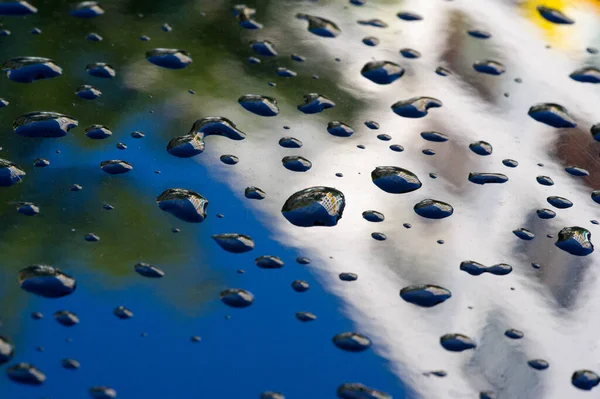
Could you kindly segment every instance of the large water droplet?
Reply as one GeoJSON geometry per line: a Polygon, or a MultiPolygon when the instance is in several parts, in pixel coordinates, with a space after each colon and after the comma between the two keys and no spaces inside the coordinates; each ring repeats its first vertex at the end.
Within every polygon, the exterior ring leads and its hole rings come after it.
{"type": "Polygon", "coordinates": [[[267,40],[258,41],[254,40],[250,42],[250,46],[256,54],[263,56],[275,56],[278,54],[275,48],[273,43],[267,40]]]}
{"type": "Polygon", "coordinates": [[[248,94],[241,96],[238,100],[239,104],[245,109],[255,114],[262,116],[268,117],[275,116],[279,113],[279,109],[277,105],[277,101],[273,98],[261,95],[248,94]]]}
{"type": "Polygon", "coordinates": [[[88,138],[93,139],[105,139],[111,136],[112,136],[112,132],[106,127],[102,125],[92,125],[87,128],[86,127],[85,133],[88,138]]]}
{"type": "Polygon", "coordinates": [[[557,247],[575,256],[586,256],[590,254],[594,251],[594,247],[591,241],[591,232],[584,228],[575,226],[573,227],[566,227],[560,230],[558,234],[558,238],[555,244],[557,247]]]}
{"type": "Polygon", "coordinates": [[[236,308],[244,308],[249,306],[253,304],[254,299],[254,295],[250,292],[243,289],[239,289],[231,288],[233,289],[228,289],[221,292],[220,295],[222,302],[231,307],[236,308]]]}
{"type": "Polygon", "coordinates": [[[160,67],[171,69],[181,69],[185,68],[192,63],[192,59],[186,51],[175,49],[157,48],[146,52],[146,59],[151,63],[160,67]]]}
{"type": "Polygon", "coordinates": [[[410,118],[421,118],[427,116],[429,108],[437,108],[443,105],[440,100],[430,97],[414,97],[409,99],[396,102],[391,107],[394,113],[400,116],[410,118]]]}
{"type": "Polygon", "coordinates": [[[94,63],[86,65],[86,70],[89,75],[94,77],[103,78],[113,78],[116,74],[116,73],[113,67],[105,63],[94,63]]]}
{"type": "Polygon", "coordinates": [[[528,241],[532,240],[535,238],[535,234],[532,232],[524,228],[519,228],[515,230],[513,230],[513,234],[519,238],[523,240],[528,241]]]}
{"type": "Polygon", "coordinates": [[[428,285],[413,285],[402,288],[400,292],[401,298],[407,302],[423,307],[433,307],[449,299],[452,295],[450,291],[440,286],[427,284],[428,285]]]}
{"type": "Polygon", "coordinates": [[[583,168],[575,166],[567,166],[569,167],[565,167],[565,171],[570,174],[574,176],[581,177],[589,176],[589,171],[583,168]]]}
{"type": "Polygon", "coordinates": [[[364,65],[361,71],[362,76],[377,84],[386,85],[391,83],[403,76],[404,72],[404,68],[397,64],[390,61],[371,61],[364,65]]]}
{"type": "Polygon", "coordinates": [[[494,265],[488,267],[480,263],[473,261],[462,261],[460,265],[460,270],[464,271],[474,276],[480,275],[484,273],[489,273],[495,275],[501,276],[509,274],[512,272],[512,268],[509,264],[502,263],[494,265]]]}
{"type": "Polygon", "coordinates": [[[266,197],[266,193],[264,191],[257,187],[252,186],[250,187],[246,187],[245,191],[244,192],[245,197],[249,199],[261,200],[265,198],[266,197]]]}
{"type": "Polygon", "coordinates": [[[345,206],[345,198],[342,192],[336,189],[328,187],[318,186],[298,191],[288,198],[283,206],[281,211],[284,217],[291,223],[296,226],[302,227],[323,226],[335,226],[342,217],[345,206]]]}
{"type": "Polygon", "coordinates": [[[285,168],[292,171],[297,172],[305,172],[311,169],[312,163],[307,159],[303,157],[299,156],[286,156],[282,158],[282,163],[285,168]]]}
{"type": "Polygon", "coordinates": [[[566,198],[558,196],[550,196],[548,197],[547,198],[547,202],[551,205],[559,209],[565,209],[569,208],[573,206],[572,202],[566,198]]]}
{"type": "Polygon", "coordinates": [[[59,298],[73,293],[76,288],[76,280],[72,277],[51,266],[45,265],[35,265],[22,269],[19,273],[18,279],[21,288],[26,291],[43,297],[52,298],[59,298]]]}
{"type": "Polygon", "coordinates": [[[324,96],[317,93],[311,93],[304,95],[304,103],[297,106],[298,110],[306,114],[313,114],[321,112],[327,109],[335,107],[336,104],[328,98],[324,96]]]}
{"type": "Polygon", "coordinates": [[[571,378],[572,385],[577,388],[588,391],[592,389],[597,386],[600,382],[600,377],[595,372],[588,370],[579,370],[574,372],[571,378]]]}
{"type": "MultiPolygon", "coordinates": [[[[31,83],[37,80],[53,78],[62,74],[62,68],[56,64],[53,60],[47,58],[37,57],[17,57],[8,60],[3,63],[2,67],[8,78],[13,81],[23,83],[31,83]]],[[[2,4],[0,3],[0,8],[2,4]]]]}
{"type": "Polygon", "coordinates": [[[22,362],[9,367],[8,367],[6,371],[9,379],[15,382],[28,385],[39,385],[43,384],[46,379],[46,375],[34,366],[30,364],[22,362]]]}
{"type": "Polygon", "coordinates": [[[194,156],[204,151],[205,147],[204,138],[211,135],[223,136],[233,140],[244,140],[247,134],[236,128],[235,124],[227,118],[219,117],[206,117],[195,121],[187,135],[173,138],[167,145],[167,151],[172,155],[182,158],[186,158],[194,156]]]}
{"type": "Polygon", "coordinates": [[[336,121],[332,121],[328,123],[327,130],[331,135],[341,137],[349,137],[355,133],[352,127],[342,122],[336,121]]]}
{"type": "Polygon", "coordinates": [[[536,7],[538,11],[541,16],[548,21],[557,24],[573,24],[575,21],[565,15],[562,11],[552,8],[540,5],[536,7]]]}
{"type": "Polygon", "coordinates": [[[22,178],[27,174],[22,170],[15,164],[7,160],[0,158],[0,187],[6,187],[11,186],[17,183],[21,182],[22,178]]]}
{"type": "Polygon", "coordinates": [[[371,340],[366,336],[359,333],[353,332],[346,332],[335,335],[332,340],[335,345],[339,348],[346,351],[353,352],[361,352],[367,349],[371,346],[371,340]]]}
{"type": "Polygon", "coordinates": [[[206,209],[208,205],[208,200],[196,192],[191,190],[175,188],[171,188],[166,190],[157,197],[156,202],[160,209],[169,213],[181,220],[192,223],[198,223],[203,221],[206,217],[206,209]]]}
{"type": "Polygon", "coordinates": [[[295,17],[299,19],[308,21],[308,31],[318,36],[332,38],[338,36],[341,32],[341,31],[337,24],[327,19],[323,18],[302,13],[298,13],[295,17]]]}
{"type": "Polygon", "coordinates": [[[359,383],[345,383],[338,387],[337,396],[341,399],[392,399],[392,396],[382,391],[371,388],[359,383]]]}
{"type": "Polygon", "coordinates": [[[68,116],[54,112],[39,111],[25,114],[16,119],[13,124],[13,130],[18,134],[25,137],[64,137],[71,128],[78,126],[78,121],[68,116]]]}
{"type": "Polygon", "coordinates": [[[591,83],[595,84],[600,83],[600,71],[598,68],[591,66],[587,66],[578,69],[569,75],[573,80],[580,82],[587,83],[591,83]]]}
{"type": "Polygon", "coordinates": [[[478,142],[474,142],[469,145],[470,150],[475,153],[482,156],[486,156],[491,155],[493,151],[493,147],[488,142],[482,141],[476,141],[478,142]]]}
{"type": "Polygon", "coordinates": [[[129,172],[133,170],[133,166],[127,162],[122,160],[105,160],[100,163],[100,167],[102,171],[108,174],[114,175],[119,174],[123,174],[129,172]]]}
{"type": "Polygon", "coordinates": [[[454,210],[450,204],[440,201],[432,199],[426,199],[421,201],[414,206],[414,210],[419,216],[430,219],[441,219],[446,218],[452,215],[454,210]]]}
{"type": "Polygon", "coordinates": [[[574,120],[568,113],[567,109],[559,104],[549,103],[541,103],[533,106],[528,110],[528,115],[537,121],[556,128],[573,128],[577,126],[576,122],[574,120]]]}
{"type": "Polygon", "coordinates": [[[84,2],[77,3],[73,9],[70,12],[71,15],[81,18],[90,18],[102,15],[104,14],[104,11],[96,1],[82,1],[84,2]]]}
{"type": "Polygon", "coordinates": [[[440,339],[440,343],[444,349],[454,352],[461,352],[470,349],[474,349],[476,346],[475,342],[469,337],[465,335],[456,333],[444,334],[440,339]]]}
{"type": "Polygon", "coordinates": [[[37,13],[37,8],[30,4],[26,1],[12,1],[4,1],[0,3],[0,15],[5,16],[24,16],[37,13]]]}
{"type": "Polygon", "coordinates": [[[406,193],[414,191],[420,188],[422,184],[418,177],[413,172],[399,167],[391,166],[379,166],[371,172],[371,177],[374,184],[384,191],[389,193],[398,194],[406,193]]]}
{"type": "Polygon", "coordinates": [[[213,240],[223,249],[228,252],[239,254],[240,253],[244,253],[254,249],[255,244],[251,237],[242,234],[234,233],[226,233],[222,234],[216,234],[212,235],[213,240]]]}
{"type": "Polygon", "coordinates": [[[80,85],[76,90],[75,94],[80,98],[87,100],[94,100],[98,98],[102,95],[102,92],[94,87],[90,85],[80,85]]]}
{"type": "Polygon", "coordinates": [[[546,186],[550,186],[554,185],[554,184],[553,180],[550,177],[541,175],[536,177],[536,181],[540,184],[546,186]]]}

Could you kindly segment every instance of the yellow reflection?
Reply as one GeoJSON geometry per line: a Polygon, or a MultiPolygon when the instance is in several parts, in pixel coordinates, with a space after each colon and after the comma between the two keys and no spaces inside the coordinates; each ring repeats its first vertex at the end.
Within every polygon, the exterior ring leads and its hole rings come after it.
{"type": "Polygon", "coordinates": [[[565,49],[570,49],[579,45],[575,39],[577,32],[577,22],[573,25],[561,25],[552,23],[543,18],[537,10],[537,6],[541,5],[558,10],[562,12],[569,17],[575,19],[573,16],[575,9],[588,11],[596,14],[600,14],[600,1],[595,0],[525,0],[520,3],[521,9],[526,17],[544,32],[544,36],[548,42],[554,47],[565,49]]]}

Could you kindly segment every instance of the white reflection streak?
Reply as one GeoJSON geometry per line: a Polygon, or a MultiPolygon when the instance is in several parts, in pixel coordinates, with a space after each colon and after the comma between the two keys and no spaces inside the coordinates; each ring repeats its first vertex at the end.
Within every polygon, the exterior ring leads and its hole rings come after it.
{"type": "MultiPolygon", "coordinates": [[[[256,161],[249,169],[235,168],[234,175],[228,170],[229,185],[242,198],[244,186],[255,185],[267,191],[267,198],[255,205],[273,231],[273,239],[302,249],[326,287],[346,302],[346,313],[356,322],[356,330],[371,336],[376,352],[389,359],[395,372],[424,398],[476,397],[481,390],[496,390],[501,398],[574,398],[586,395],[570,385],[570,375],[581,367],[600,371],[597,331],[600,291],[594,266],[579,289],[578,308],[561,313],[544,286],[528,279],[523,270],[530,267],[515,250],[512,230],[521,226],[536,208],[546,207],[545,198],[549,195],[564,195],[576,204],[571,210],[558,210],[556,220],[562,226],[587,226],[596,209],[585,187],[554,164],[547,149],[558,133],[526,116],[528,107],[537,102],[558,102],[566,106],[584,126],[590,126],[599,98],[589,87],[569,80],[568,74],[580,65],[559,52],[545,50],[542,36],[511,6],[489,1],[465,0],[453,2],[405,2],[400,9],[420,12],[426,20],[409,24],[395,19],[398,5],[385,5],[378,9],[350,9],[354,14],[343,23],[334,17],[339,5],[319,8],[319,16],[330,17],[341,25],[343,33],[337,40],[313,39],[329,59],[339,55],[345,62],[337,65],[344,89],[358,97],[368,96],[371,106],[351,121],[358,133],[351,139],[333,138],[326,133],[327,114],[304,116],[295,111],[295,104],[280,104],[282,112],[275,125],[291,124],[292,130],[283,133],[302,139],[306,146],[296,152],[279,148],[273,122],[259,119],[240,110],[227,110],[242,129],[246,118],[262,125],[242,143],[215,141],[210,145],[256,161]],[[489,45],[501,48],[510,76],[523,78],[524,83],[510,100],[511,110],[495,109],[466,90],[464,83],[433,74],[446,40],[449,11],[460,10],[493,34],[489,45]],[[475,186],[468,182],[459,189],[444,177],[446,170],[439,170],[439,180],[430,180],[431,159],[419,153],[421,148],[434,147],[440,156],[448,146],[425,143],[417,133],[429,129],[432,121],[447,127],[452,140],[464,146],[481,138],[493,144],[495,153],[486,159],[469,153],[464,161],[475,171],[500,172],[509,175],[510,182],[497,186],[475,186]],[[283,203],[293,192],[315,185],[328,185],[344,191],[348,205],[338,227],[302,229],[291,225],[278,213],[283,203]],[[393,195],[382,192],[370,181],[370,171],[380,165],[397,165],[415,172],[424,183],[423,188],[407,195],[393,195]],[[423,310],[400,300],[399,288],[417,283],[434,283],[451,289],[454,298],[435,308],[423,310]],[[372,57],[408,64],[411,73],[390,86],[377,87],[359,75],[360,67],[372,57]],[[445,104],[422,120],[406,120],[391,113],[390,104],[417,95],[429,95],[440,98],[445,104]],[[455,214],[447,220],[424,222],[411,209],[418,200],[430,197],[449,202],[455,207],[455,214]],[[516,270],[507,277],[485,275],[474,278],[459,270],[460,262],[469,258],[487,264],[507,262],[516,270]],[[439,336],[454,331],[471,336],[481,345],[473,352],[459,354],[446,352],[439,344],[439,336]],[[293,173],[281,167],[280,158],[292,154],[303,155],[313,162],[313,169],[305,174],[293,173]],[[550,369],[538,373],[525,364],[515,365],[507,353],[517,346],[527,359],[540,357],[550,361],[550,369]],[[391,28],[383,30],[355,25],[355,20],[384,15],[391,28]],[[381,224],[366,223],[359,215],[368,208],[383,212],[387,220],[381,224]],[[413,47],[424,54],[421,60],[403,61],[397,52],[400,47],[413,47]],[[502,337],[503,328],[516,328],[525,332],[525,339],[514,342],[502,337]],[[359,41],[368,34],[382,38],[382,45],[370,50],[359,41]],[[557,185],[548,189],[534,182],[537,174],[551,175],[557,185]],[[496,315],[505,326],[500,330],[483,331],[489,317],[496,315]],[[378,119],[383,128],[375,133],[358,124],[365,119],[378,119]],[[336,276],[341,272],[356,272],[360,278],[354,283],[341,282],[336,276]],[[424,377],[421,372],[445,368],[449,373],[447,378],[424,377]],[[501,165],[502,158],[516,158],[520,164],[514,171],[501,165]],[[373,230],[387,233],[389,240],[379,243],[369,238],[373,230]],[[389,143],[401,143],[408,149],[401,155],[386,149],[389,143]],[[373,137],[378,133],[390,133],[395,139],[387,144],[373,137]],[[403,229],[402,222],[413,223],[413,230],[403,229]],[[442,247],[434,242],[440,237],[447,241],[442,247]],[[365,151],[356,149],[356,144],[366,144],[365,151]],[[539,161],[548,165],[544,170],[536,166],[539,161]],[[334,177],[335,172],[344,172],[343,179],[334,177]],[[265,148],[269,149],[267,158],[261,158],[265,148]]],[[[210,101],[213,112],[219,113],[222,104],[210,101]]],[[[284,10],[290,20],[299,9],[284,10]]],[[[547,240],[542,231],[535,240],[547,240]]],[[[597,268],[596,253],[590,258],[597,268]]],[[[282,38],[279,48],[286,48],[282,38]]]]}

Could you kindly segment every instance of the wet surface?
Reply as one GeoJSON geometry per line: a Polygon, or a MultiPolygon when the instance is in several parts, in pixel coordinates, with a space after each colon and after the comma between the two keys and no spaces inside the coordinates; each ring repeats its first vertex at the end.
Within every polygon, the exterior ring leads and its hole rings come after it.
{"type": "Polygon", "coordinates": [[[0,37],[4,78],[0,79],[0,121],[5,131],[0,142],[0,212],[2,216],[0,289],[0,396],[10,398],[161,398],[176,397],[305,398],[446,398],[555,399],[592,397],[599,388],[598,305],[598,251],[594,251],[600,196],[600,119],[598,108],[600,6],[593,0],[505,1],[259,0],[243,5],[230,1],[164,1],[42,2],[0,2],[0,37]]]}

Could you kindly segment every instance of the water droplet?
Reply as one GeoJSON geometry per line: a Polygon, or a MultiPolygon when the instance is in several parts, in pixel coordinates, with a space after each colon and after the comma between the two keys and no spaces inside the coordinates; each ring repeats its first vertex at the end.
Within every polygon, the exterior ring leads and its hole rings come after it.
{"type": "Polygon", "coordinates": [[[151,63],[159,67],[176,70],[185,68],[192,63],[192,59],[189,53],[183,50],[162,48],[157,48],[146,52],[146,59],[151,63]]]}
{"type": "Polygon", "coordinates": [[[161,27],[161,29],[165,32],[171,32],[173,28],[167,23],[164,23],[161,27]]]}
{"type": "Polygon", "coordinates": [[[100,163],[100,167],[105,173],[113,175],[119,174],[123,174],[129,172],[133,170],[133,166],[127,162],[122,160],[107,160],[100,163]]]}
{"type": "Polygon", "coordinates": [[[306,57],[302,56],[301,55],[292,53],[290,56],[292,60],[296,61],[297,62],[304,62],[306,61],[306,57]]]}
{"type": "Polygon", "coordinates": [[[8,367],[6,371],[9,379],[13,381],[21,384],[32,385],[39,385],[43,384],[46,379],[45,374],[32,365],[27,363],[19,363],[12,366],[8,367]]]}
{"type": "Polygon", "coordinates": [[[377,232],[373,232],[372,234],[371,232],[371,237],[376,240],[380,241],[384,241],[388,238],[387,237],[384,233],[377,232]]]}
{"type": "Polygon", "coordinates": [[[37,57],[18,57],[7,60],[3,63],[2,68],[10,80],[22,83],[31,83],[37,80],[47,79],[62,75],[62,68],[56,64],[53,60],[47,58],[37,57]]]}
{"type": "Polygon", "coordinates": [[[137,131],[135,131],[130,134],[132,138],[139,139],[145,137],[144,133],[137,131]]]}
{"type": "Polygon", "coordinates": [[[18,134],[25,137],[64,137],[71,128],[78,126],[78,121],[68,116],[54,112],[45,112],[33,112],[25,114],[16,119],[13,124],[13,130],[18,134]]]}
{"type": "Polygon", "coordinates": [[[79,319],[78,319],[77,315],[67,310],[62,310],[55,312],[54,317],[57,322],[64,326],[69,327],[73,326],[79,323],[79,319]]]}
{"type": "Polygon", "coordinates": [[[12,359],[14,352],[14,346],[5,338],[1,336],[0,337],[0,365],[6,363],[12,359]]]}
{"type": "Polygon", "coordinates": [[[298,110],[306,114],[313,114],[321,112],[327,109],[335,107],[336,104],[328,98],[324,96],[317,93],[311,93],[304,95],[304,103],[297,106],[298,110]]]}
{"type": "Polygon", "coordinates": [[[490,60],[484,60],[482,61],[478,61],[473,64],[473,68],[478,72],[485,74],[497,76],[503,74],[506,70],[504,66],[500,63],[496,61],[490,60]]]}
{"type": "Polygon", "coordinates": [[[438,108],[442,106],[442,102],[440,100],[430,97],[414,97],[409,99],[396,102],[391,107],[394,113],[400,116],[408,118],[421,118],[427,116],[429,108],[438,108]]]}
{"type": "Polygon", "coordinates": [[[439,66],[441,67],[437,67],[435,71],[436,73],[437,74],[441,76],[448,76],[452,74],[452,73],[449,69],[439,66]]]}
{"type": "Polygon", "coordinates": [[[472,349],[476,348],[476,344],[472,339],[465,335],[456,333],[452,333],[443,335],[440,339],[440,343],[444,349],[453,352],[461,352],[465,350],[472,349]]]}
{"type": "Polygon", "coordinates": [[[247,252],[253,249],[255,244],[251,237],[242,234],[232,233],[226,233],[222,234],[216,234],[212,235],[213,240],[223,249],[228,252],[235,253],[237,254],[247,252]]]}
{"type": "Polygon", "coordinates": [[[327,19],[323,18],[302,13],[297,13],[296,18],[308,21],[308,31],[318,36],[332,38],[337,36],[342,33],[337,24],[327,19]]]}
{"type": "Polygon", "coordinates": [[[398,18],[405,21],[419,21],[423,19],[424,18],[420,15],[412,12],[398,12],[397,15],[398,18]]]}
{"type": "Polygon", "coordinates": [[[40,29],[36,27],[37,28],[33,28],[31,31],[32,34],[38,35],[42,33],[41,29],[40,29]]]}
{"type": "Polygon", "coordinates": [[[409,229],[413,226],[409,223],[404,223],[403,226],[404,227],[408,229],[409,229]]]}
{"type": "Polygon", "coordinates": [[[479,399],[496,399],[496,395],[494,392],[490,391],[484,391],[479,393],[479,399]]]}
{"type": "Polygon", "coordinates": [[[312,165],[310,161],[303,157],[299,156],[286,156],[282,159],[282,163],[285,168],[291,171],[298,172],[305,172],[311,169],[312,165]]]}
{"type": "Polygon", "coordinates": [[[315,320],[317,317],[317,316],[310,312],[298,312],[296,313],[296,317],[299,321],[303,322],[307,322],[315,320]]]}
{"type": "Polygon", "coordinates": [[[288,148],[301,148],[303,144],[300,140],[297,139],[292,137],[286,136],[287,137],[283,137],[279,140],[279,144],[281,147],[288,148]]]}
{"type": "Polygon", "coordinates": [[[541,103],[533,106],[528,110],[528,115],[537,121],[556,128],[573,128],[577,126],[576,122],[574,120],[568,113],[567,109],[559,104],[549,103],[541,103]]]}
{"type": "Polygon", "coordinates": [[[372,222],[383,222],[385,218],[383,214],[377,211],[373,210],[367,210],[362,213],[362,217],[366,220],[372,222]]]}
{"type": "Polygon", "coordinates": [[[569,166],[565,168],[566,172],[574,176],[580,177],[589,176],[589,171],[583,168],[575,166],[569,166]]]}
{"type": "Polygon", "coordinates": [[[239,104],[245,109],[255,114],[262,116],[268,117],[275,116],[279,113],[279,109],[277,105],[277,101],[273,98],[261,95],[248,94],[241,96],[238,100],[239,104]]]}
{"type": "Polygon", "coordinates": [[[196,343],[201,341],[202,340],[200,336],[192,336],[190,339],[191,342],[196,343]]]}
{"type": "Polygon", "coordinates": [[[96,242],[100,241],[100,237],[97,235],[93,233],[89,233],[85,235],[84,236],[84,240],[90,242],[96,242]]]}
{"type": "Polygon", "coordinates": [[[80,368],[80,364],[77,360],[68,358],[65,358],[61,360],[61,365],[64,369],[71,370],[76,370],[80,368]]]}
{"type": "Polygon", "coordinates": [[[241,27],[249,30],[253,30],[262,29],[263,25],[252,19],[252,16],[256,14],[256,10],[249,7],[243,4],[235,5],[232,10],[234,15],[238,20],[241,27]]]}
{"type": "Polygon", "coordinates": [[[377,137],[379,140],[386,141],[390,141],[392,137],[387,134],[378,134],[377,137]]]}
{"type": "Polygon", "coordinates": [[[11,31],[10,31],[6,29],[2,29],[1,31],[0,29],[0,36],[7,36],[11,35],[11,31]]]}
{"type": "Polygon", "coordinates": [[[94,63],[86,65],[86,69],[87,73],[91,76],[101,78],[113,78],[116,74],[116,73],[112,66],[105,63],[94,63]]]}
{"type": "Polygon", "coordinates": [[[221,292],[220,295],[222,302],[231,307],[236,308],[244,308],[249,306],[253,304],[254,299],[254,295],[250,292],[242,289],[238,289],[232,288],[233,289],[228,289],[221,292]]]}
{"type": "Polygon", "coordinates": [[[488,273],[499,276],[503,276],[511,273],[513,269],[510,265],[503,263],[498,264],[487,267],[480,263],[473,261],[463,261],[460,265],[460,270],[464,271],[474,276],[480,275],[484,273],[488,273]]]}
{"type": "Polygon", "coordinates": [[[161,278],[166,274],[162,270],[153,265],[141,262],[135,265],[134,268],[135,272],[136,272],[142,276],[150,278],[161,278]]]}
{"type": "Polygon", "coordinates": [[[335,346],[343,350],[351,352],[361,352],[367,349],[371,346],[371,341],[368,337],[356,332],[347,332],[335,335],[332,340],[335,346]]]}
{"type": "Polygon", "coordinates": [[[442,133],[434,131],[425,131],[420,133],[421,137],[424,139],[428,141],[435,142],[445,142],[449,140],[448,136],[442,133]]]}
{"type": "Polygon", "coordinates": [[[549,363],[545,360],[541,359],[534,359],[528,361],[528,365],[533,368],[537,370],[544,370],[548,368],[549,367],[549,363]]]}
{"type": "Polygon", "coordinates": [[[478,39],[487,39],[491,38],[492,34],[488,32],[483,30],[477,29],[470,29],[467,31],[469,35],[478,39]]]}
{"type": "Polygon", "coordinates": [[[394,144],[389,146],[390,149],[395,152],[402,152],[404,151],[404,147],[398,144],[394,144]]]}
{"type": "Polygon", "coordinates": [[[5,16],[24,16],[37,13],[37,8],[33,6],[26,1],[5,1],[0,4],[0,15],[5,16]]]}
{"type": "Polygon", "coordinates": [[[468,179],[470,181],[476,184],[484,185],[490,183],[504,183],[508,181],[508,177],[506,175],[498,173],[470,173],[468,179]]]}
{"type": "Polygon", "coordinates": [[[574,372],[571,378],[571,381],[574,386],[582,390],[590,390],[597,386],[600,382],[600,377],[595,372],[588,370],[579,370],[574,372]]]}
{"type": "Polygon", "coordinates": [[[368,20],[361,20],[357,21],[359,25],[381,28],[387,28],[388,24],[383,21],[379,19],[370,19],[368,20]]]}
{"type": "Polygon", "coordinates": [[[389,61],[371,61],[364,65],[361,71],[361,75],[375,83],[383,85],[389,84],[402,77],[405,71],[400,65],[389,61]]]}
{"type": "Polygon", "coordinates": [[[264,191],[257,187],[252,186],[250,187],[246,187],[244,194],[246,198],[260,200],[264,199],[266,197],[266,193],[264,191]]]}
{"type": "Polygon", "coordinates": [[[536,177],[536,181],[540,184],[546,186],[550,186],[554,185],[554,184],[553,180],[550,177],[541,175],[536,177]]]}
{"type": "Polygon", "coordinates": [[[85,133],[88,138],[93,139],[105,139],[111,136],[112,136],[112,132],[106,127],[102,125],[92,125],[87,128],[86,127],[85,133]]]}
{"type": "Polygon", "coordinates": [[[89,389],[90,396],[94,399],[113,399],[117,397],[117,394],[115,390],[111,388],[103,386],[96,386],[89,389]]]}
{"type": "Polygon", "coordinates": [[[378,130],[380,127],[379,123],[375,121],[369,120],[368,120],[364,122],[365,126],[372,130],[378,130]]]}
{"type": "Polygon", "coordinates": [[[518,165],[518,161],[510,159],[505,159],[501,162],[506,166],[512,168],[516,168],[518,165]]]}
{"type": "Polygon", "coordinates": [[[311,263],[311,259],[306,257],[298,257],[297,256],[296,261],[299,264],[306,265],[311,263]]]}
{"type": "Polygon", "coordinates": [[[279,269],[283,267],[284,263],[279,257],[270,255],[265,255],[259,257],[255,259],[255,263],[259,268],[266,269],[279,269]]]}
{"type": "Polygon", "coordinates": [[[440,286],[427,284],[428,285],[413,285],[402,288],[400,292],[401,298],[407,302],[422,307],[433,307],[449,299],[452,295],[450,291],[440,286]]]}
{"type": "Polygon", "coordinates": [[[166,190],[158,196],[156,202],[160,209],[169,213],[181,220],[192,223],[198,223],[203,221],[206,217],[206,209],[208,205],[208,200],[196,192],[191,190],[183,189],[174,188],[166,190]]]}
{"type": "Polygon", "coordinates": [[[86,37],[87,40],[90,41],[99,42],[103,40],[103,39],[99,34],[92,32],[93,33],[89,33],[86,37]]]}
{"type": "Polygon", "coordinates": [[[331,135],[341,137],[349,137],[355,133],[352,127],[342,122],[336,121],[332,121],[328,123],[327,130],[331,135]]]}
{"type": "Polygon", "coordinates": [[[573,206],[572,202],[566,198],[557,196],[550,196],[548,197],[547,198],[547,202],[551,205],[559,209],[565,209],[569,208],[573,206]]]}
{"type": "Polygon", "coordinates": [[[482,156],[486,156],[491,155],[493,151],[493,147],[488,143],[484,141],[476,141],[478,142],[474,142],[469,145],[470,150],[475,153],[482,156]]]}
{"type": "Polygon", "coordinates": [[[524,228],[518,228],[520,229],[513,230],[513,234],[519,238],[523,240],[529,241],[534,239],[536,235],[532,232],[524,228]]]}
{"type": "Polygon", "coordinates": [[[355,281],[358,279],[358,275],[354,273],[344,272],[339,274],[339,279],[343,281],[350,282],[355,281]]]}
{"type": "Polygon", "coordinates": [[[237,156],[229,154],[225,154],[220,156],[220,161],[225,164],[230,165],[234,165],[238,163],[239,162],[239,158],[237,156]]]}
{"type": "Polygon", "coordinates": [[[20,286],[24,291],[48,298],[59,298],[71,294],[76,288],[76,280],[72,277],[51,266],[45,265],[34,265],[20,270],[18,278],[20,286]]]}
{"type": "Polygon", "coordinates": [[[6,187],[11,186],[17,183],[21,182],[22,178],[27,174],[13,163],[4,159],[0,159],[0,187],[6,187]]]}
{"type": "Polygon", "coordinates": [[[335,226],[342,217],[345,206],[345,197],[341,191],[328,187],[318,186],[301,190],[290,196],[283,206],[281,211],[284,217],[291,223],[296,226],[302,227],[323,226],[335,226]]]}
{"type": "Polygon", "coordinates": [[[408,48],[404,48],[400,50],[400,54],[405,58],[410,59],[416,59],[421,57],[421,53],[416,50],[408,48]]]}
{"type": "Polygon", "coordinates": [[[537,216],[541,219],[551,219],[555,217],[556,215],[557,214],[553,211],[549,209],[543,208],[545,209],[538,209],[536,212],[537,216]]]}
{"type": "Polygon", "coordinates": [[[349,2],[354,5],[361,6],[365,4],[366,4],[367,1],[365,0],[350,0],[349,2]]]}
{"type": "Polygon", "coordinates": [[[78,184],[74,184],[70,187],[70,191],[76,192],[79,191],[80,191],[84,188],[80,185],[78,184]]]}
{"type": "Polygon", "coordinates": [[[382,391],[371,388],[359,383],[345,383],[338,387],[337,396],[341,399],[392,399],[392,396],[382,391]]]}
{"type": "Polygon", "coordinates": [[[524,333],[521,331],[514,329],[507,329],[504,334],[507,337],[513,339],[520,339],[524,337],[524,333]]]}
{"type": "Polygon", "coordinates": [[[538,11],[541,16],[548,21],[557,24],[573,24],[575,21],[568,17],[563,13],[560,10],[540,5],[536,7],[538,11]]]}
{"type": "Polygon", "coordinates": [[[77,88],[76,92],[75,92],[78,97],[87,100],[94,100],[98,98],[102,95],[102,92],[94,87],[89,85],[82,85],[77,88]]]}
{"type": "Polygon", "coordinates": [[[291,285],[294,291],[302,293],[302,292],[306,292],[310,287],[308,283],[306,281],[302,280],[294,280],[291,285]]]}
{"type": "Polygon", "coordinates": [[[581,227],[576,226],[572,227],[566,227],[560,230],[558,234],[558,238],[555,244],[557,247],[575,256],[586,256],[590,254],[594,251],[594,247],[591,241],[591,235],[590,231],[581,227]]]}
{"type": "Polygon", "coordinates": [[[44,316],[43,315],[41,312],[32,312],[31,315],[32,319],[37,320],[39,320],[43,319],[44,316]]]}
{"type": "Polygon", "coordinates": [[[38,206],[32,203],[28,202],[22,202],[18,204],[17,211],[19,213],[28,216],[33,216],[39,214],[40,210],[38,206]]]}
{"type": "Polygon", "coordinates": [[[586,50],[589,54],[596,54],[600,51],[595,47],[587,47],[586,50]]]}
{"type": "Polygon", "coordinates": [[[401,168],[393,166],[379,166],[371,172],[371,177],[374,184],[384,191],[389,193],[398,194],[406,193],[414,191],[420,188],[422,184],[418,177],[411,171],[401,168]]]}
{"type": "Polygon", "coordinates": [[[70,12],[71,15],[81,18],[90,18],[98,16],[103,15],[105,11],[101,8],[97,2],[93,1],[82,1],[84,2],[77,3],[73,9],[70,12]]]}
{"type": "Polygon", "coordinates": [[[373,47],[378,45],[380,40],[375,37],[370,36],[362,39],[362,42],[366,45],[371,46],[373,47]]]}
{"type": "Polygon", "coordinates": [[[426,199],[421,201],[414,206],[414,211],[420,216],[425,218],[434,219],[442,219],[448,217],[452,215],[454,211],[453,207],[451,205],[444,202],[432,199],[426,199]]]}
{"type": "Polygon", "coordinates": [[[258,41],[254,40],[250,42],[250,46],[256,54],[263,56],[275,56],[278,54],[274,47],[273,43],[267,40],[258,41]]]}
{"type": "Polygon", "coordinates": [[[249,62],[247,63],[254,64],[260,64],[261,62],[262,61],[258,58],[254,57],[248,57],[247,61],[249,62]]]}
{"type": "Polygon", "coordinates": [[[113,310],[113,314],[118,318],[123,320],[126,319],[133,317],[133,312],[125,307],[123,306],[118,306],[113,310]]]}
{"type": "Polygon", "coordinates": [[[573,80],[584,83],[591,83],[595,84],[600,83],[600,71],[598,68],[591,66],[587,66],[578,69],[569,75],[573,80]]]}
{"type": "Polygon", "coordinates": [[[294,77],[298,75],[297,74],[296,72],[284,67],[279,67],[276,72],[277,76],[288,78],[294,77]]]}

